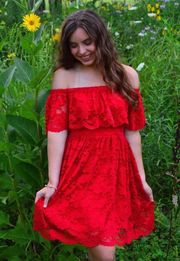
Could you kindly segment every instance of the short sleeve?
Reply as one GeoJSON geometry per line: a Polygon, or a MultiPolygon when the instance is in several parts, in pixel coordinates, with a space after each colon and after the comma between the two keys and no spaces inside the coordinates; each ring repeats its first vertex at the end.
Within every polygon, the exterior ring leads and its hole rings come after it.
{"type": "Polygon", "coordinates": [[[53,89],[55,90],[51,90],[49,95],[46,101],[45,108],[45,120],[46,130],[46,134],[50,131],[55,132],[59,132],[67,129],[68,128],[67,115],[68,110],[67,105],[67,93],[65,89],[53,89]]]}
{"type": "Polygon", "coordinates": [[[128,126],[126,128],[129,130],[136,130],[143,129],[145,127],[146,121],[144,107],[142,97],[139,89],[135,89],[135,90],[138,95],[138,102],[136,107],[134,107],[130,104],[129,103],[128,110],[128,126]]]}

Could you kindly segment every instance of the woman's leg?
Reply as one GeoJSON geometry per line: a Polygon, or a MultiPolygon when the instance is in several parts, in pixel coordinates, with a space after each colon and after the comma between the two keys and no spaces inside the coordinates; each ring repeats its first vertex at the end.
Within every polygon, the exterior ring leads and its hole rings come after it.
{"type": "Polygon", "coordinates": [[[90,248],[88,248],[88,251],[89,261],[115,261],[115,246],[110,246],[98,245],[98,246],[90,248]]]}

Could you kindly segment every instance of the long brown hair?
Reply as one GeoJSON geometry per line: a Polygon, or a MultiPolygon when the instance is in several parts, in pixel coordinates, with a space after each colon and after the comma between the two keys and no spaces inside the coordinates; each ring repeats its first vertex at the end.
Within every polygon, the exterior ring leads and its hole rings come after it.
{"type": "Polygon", "coordinates": [[[58,54],[56,64],[54,70],[56,70],[61,67],[68,69],[75,67],[76,60],[71,53],[69,46],[69,40],[73,32],[79,27],[84,29],[90,38],[95,41],[96,49],[96,66],[102,71],[103,79],[107,84],[110,87],[115,91],[120,93],[125,96],[130,103],[134,106],[137,104],[137,94],[132,87],[129,81],[126,73],[124,68],[121,63],[111,38],[104,22],[94,11],[90,10],[80,10],[76,12],[71,14],[70,14],[62,24],[61,33],[61,38],[58,45],[58,54]]]}

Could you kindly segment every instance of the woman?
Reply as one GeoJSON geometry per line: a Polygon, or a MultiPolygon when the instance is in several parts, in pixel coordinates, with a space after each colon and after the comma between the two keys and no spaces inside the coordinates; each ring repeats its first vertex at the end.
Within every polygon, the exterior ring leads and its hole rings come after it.
{"type": "Polygon", "coordinates": [[[115,245],[123,246],[142,236],[147,236],[154,228],[154,202],[151,188],[146,181],[141,152],[141,137],[139,132],[145,125],[144,109],[139,88],[139,80],[137,72],[131,67],[118,62],[117,54],[104,23],[96,13],[90,10],[81,10],[70,15],[63,23],[59,51],[58,62],[53,76],[52,89],[46,103],[46,129],[48,141],[48,169],[49,183],[36,194],[33,228],[41,233],[43,237],[49,240],[58,240],[67,244],[82,244],[88,248],[89,260],[96,261],[115,260],[115,245]]]}

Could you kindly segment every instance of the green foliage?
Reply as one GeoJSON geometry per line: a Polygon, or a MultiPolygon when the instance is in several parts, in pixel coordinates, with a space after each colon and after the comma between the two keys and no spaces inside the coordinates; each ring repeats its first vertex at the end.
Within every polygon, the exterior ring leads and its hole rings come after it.
{"type": "Polygon", "coordinates": [[[152,260],[159,261],[164,260],[173,261],[179,259],[180,231],[179,206],[171,200],[178,196],[179,182],[177,175],[178,161],[177,144],[179,81],[178,83],[179,60],[179,33],[178,29],[179,19],[177,2],[173,1],[93,1],[89,0],[75,1],[64,1],[62,6],[60,1],[55,1],[51,4],[43,6],[44,1],[28,1],[21,0],[3,1],[1,9],[2,19],[0,26],[0,56],[3,61],[0,65],[0,182],[1,189],[0,194],[0,223],[1,229],[0,234],[1,244],[0,259],[4,261],[24,260],[28,261],[37,260],[46,261],[52,260],[87,261],[87,253],[86,248],[80,245],[66,245],[55,241],[50,243],[32,230],[32,218],[35,194],[43,185],[47,179],[47,165],[46,138],[44,128],[44,106],[48,93],[53,62],[53,55],[56,45],[52,40],[52,36],[56,32],[65,16],[78,9],[90,8],[97,11],[106,22],[110,33],[123,62],[137,68],[139,64],[144,63],[144,67],[139,72],[141,86],[146,112],[147,123],[146,128],[142,131],[143,157],[147,178],[153,189],[156,205],[156,230],[147,237],[143,237],[124,247],[117,247],[116,261],[148,261],[152,260]],[[33,10],[41,16],[41,27],[36,32],[32,33],[21,27],[22,17],[33,10]],[[161,18],[147,16],[152,10],[148,11],[147,4],[151,4],[151,8],[155,6],[155,14],[159,9],[161,18]],[[41,12],[45,6],[49,13],[41,12]],[[157,8],[155,4],[165,5],[157,8]],[[30,6],[30,2],[35,4],[30,6]]]}

